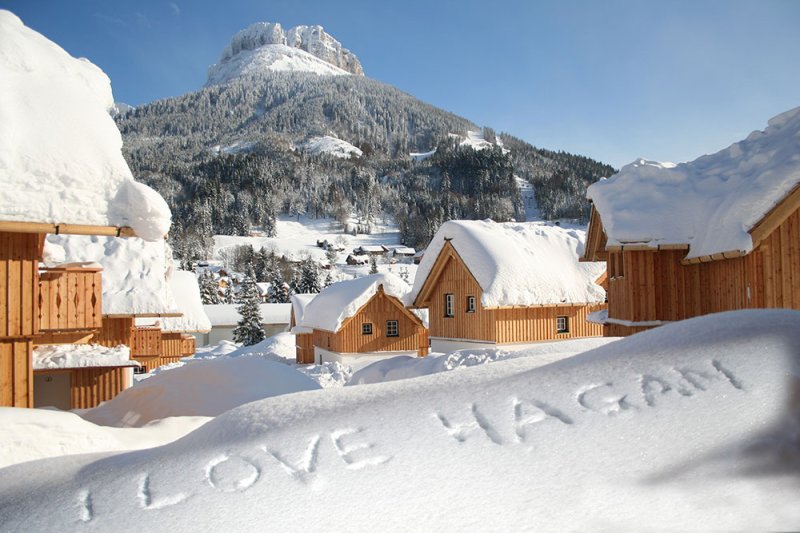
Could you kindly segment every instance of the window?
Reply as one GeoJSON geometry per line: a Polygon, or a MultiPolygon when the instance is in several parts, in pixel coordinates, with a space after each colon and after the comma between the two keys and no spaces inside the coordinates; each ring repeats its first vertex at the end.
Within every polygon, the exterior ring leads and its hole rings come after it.
{"type": "Polygon", "coordinates": [[[444,305],[445,317],[454,317],[454,294],[449,293],[444,295],[444,305]]]}
{"type": "Polygon", "coordinates": [[[397,320],[387,320],[386,323],[386,337],[395,337],[399,336],[399,325],[397,320]]]}
{"type": "Polygon", "coordinates": [[[557,316],[556,321],[557,333],[569,333],[569,324],[567,316],[557,316]]]}
{"type": "Polygon", "coordinates": [[[476,309],[476,297],[474,296],[467,296],[466,308],[466,312],[469,313],[475,313],[476,309]]]}
{"type": "Polygon", "coordinates": [[[362,323],[362,335],[371,335],[373,334],[373,330],[372,323],[362,323]]]}

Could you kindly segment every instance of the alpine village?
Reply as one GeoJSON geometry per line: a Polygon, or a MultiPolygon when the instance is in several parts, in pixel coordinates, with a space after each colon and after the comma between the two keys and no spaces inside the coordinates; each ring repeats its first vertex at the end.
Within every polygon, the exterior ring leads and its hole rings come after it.
{"type": "Polygon", "coordinates": [[[169,523],[183,530],[368,530],[468,530],[791,529],[800,525],[797,503],[800,456],[800,156],[800,106],[763,121],[758,131],[719,151],[677,165],[640,159],[619,169],[581,155],[547,150],[446,112],[367,76],[356,55],[319,27],[256,23],[233,36],[200,90],[134,107],[114,101],[109,78],[89,60],[77,59],[12,13],[0,10],[0,432],[0,531],[151,529],[169,523]],[[549,512],[515,492],[530,493],[571,508],[549,512]],[[321,501],[315,514],[295,507],[302,500],[321,501]],[[585,490],[559,480],[587,477],[585,490]]]}

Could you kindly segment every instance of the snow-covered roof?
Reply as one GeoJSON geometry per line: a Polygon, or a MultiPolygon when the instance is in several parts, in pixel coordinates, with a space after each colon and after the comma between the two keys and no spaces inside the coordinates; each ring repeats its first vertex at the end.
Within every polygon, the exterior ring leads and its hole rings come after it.
{"type": "Polygon", "coordinates": [[[578,263],[578,249],[583,247],[585,234],[582,230],[564,228],[539,222],[517,223],[496,223],[490,220],[482,221],[446,221],[437,232],[428,247],[418,269],[408,304],[417,298],[446,242],[450,242],[482,289],[481,304],[486,307],[548,305],[576,303],[597,303],[605,301],[605,291],[593,282],[605,269],[605,263],[578,263]]]}
{"type": "Polygon", "coordinates": [[[338,331],[346,319],[351,317],[377,293],[378,287],[382,284],[384,292],[388,295],[396,297],[402,301],[410,289],[409,285],[396,275],[389,273],[379,273],[331,284],[322,291],[306,306],[300,325],[307,328],[324,330],[334,332],[338,331]]]}
{"type": "Polygon", "coordinates": [[[102,306],[104,315],[154,315],[180,313],[168,283],[168,278],[171,274],[172,262],[171,252],[165,240],[145,241],[136,237],[125,238],[73,235],[50,235],[46,239],[44,256],[47,263],[94,261],[102,266],[102,287],[103,297],[102,306]]]}
{"type": "Polygon", "coordinates": [[[43,370],[77,368],[94,367],[121,367],[138,366],[138,363],[130,359],[130,352],[128,347],[124,345],[113,347],[107,347],[95,344],[60,344],[56,345],[42,345],[34,348],[32,357],[34,370],[43,370]]]}
{"type": "Polygon", "coordinates": [[[382,245],[362,245],[354,249],[355,252],[368,253],[381,253],[386,252],[387,248],[382,245]]]}
{"type": "Polygon", "coordinates": [[[109,113],[114,104],[109,79],[100,69],[85,59],[73,58],[57,45],[24,25],[14,14],[0,9],[0,178],[0,221],[10,221],[107,226],[131,226],[140,237],[150,240],[162,239],[169,229],[172,214],[162,197],[144,184],[135,182],[121,152],[122,142],[121,135],[109,113]]]}
{"type": "Polygon", "coordinates": [[[394,253],[401,255],[409,255],[413,256],[417,253],[415,249],[410,247],[401,247],[403,246],[394,248],[394,253]]]}
{"type": "Polygon", "coordinates": [[[622,168],[620,172],[589,187],[587,195],[593,202],[600,216],[610,245],[639,244],[650,246],[682,244],[690,247],[687,259],[696,258],[724,252],[750,252],[753,246],[749,231],[800,182],[800,107],[771,118],[765,130],[753,132],[745,139],[717,153],[703,156],[693,161],[676,165],[639,160],[622,168]]]}
{"type": "Polygon", "coordinates": [[[197,277],[193,272],[185,271],[174,271],[169,281],[169,286],[179,311],[183,313],[181,317],[172,317],[161,319],[162,331],[181,332],[208,332],[212,326],[210,321],[203,308],[197,277]]]}
{"type": "MultiPolygon", "coordinates": [[[[210,305],[204,305],[203,308],[213,327],[236,326],[241,317],[237,310],[239,304],[214,304],[210,305]]],[[[287,303],[268,303],[259,305],[261,320],[261,324],[284,324],[288,325],[290,322],[291,304],[287,303]]]]}
{"type": "Polygon", "coordinates": [[[294,313],[295,325],[292,329],[292,333],[297,334],[305,334],[313,332],[311,328],[304,327],[300,325],[307,306],[316,296],[316,294],[295,294],[290,297],[291,301],[292,309],[294,313]]]}

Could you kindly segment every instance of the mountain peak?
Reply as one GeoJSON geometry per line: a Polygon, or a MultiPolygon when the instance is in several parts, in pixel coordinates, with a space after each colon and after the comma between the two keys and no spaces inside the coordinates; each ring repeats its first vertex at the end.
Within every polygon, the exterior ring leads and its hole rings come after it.
{"type": "Polygon", "coordinates": [[[221,84],[238,77],[266,70],[275,71],[303,71],[312,72],[322,75],[342,75],[347,74],[364,75],[363,69],[356,55],[342,47],[341,43],[324,31],[323,27],[318,25],[310,26],[300,25],[285,31],[279,23],[258,22],[237,33],[223,52],[218,63],[209,68],[207,86],[221,84]]]}

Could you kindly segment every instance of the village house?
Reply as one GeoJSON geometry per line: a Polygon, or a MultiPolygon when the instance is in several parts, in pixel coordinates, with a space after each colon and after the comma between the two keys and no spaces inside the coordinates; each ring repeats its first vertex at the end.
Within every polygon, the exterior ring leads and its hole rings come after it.
{"type": "Polygon", "coordinates": [[[490,221],[449,221],[442,225],[432,240],[419,267],[409,301],[413,308],[427,308],[429,312],[431,347],[434,351],[449,351],[467,347],[522,343],[602,335],[602,327],[585,321],[588,314],[604,307],[605,292],[595,282],[604,269],[602,263],[578,263],[578,249],[582,244],[582,232],[543,223],[497,223],[490,221]]]}
{"type": "Polygon", "coordinates": [[[767,128],[717,153],[677,165],[656,163],[642,160],[623,168],[617,175],[592,185],[586,195],[594,202],[583,261],[605,261],[607,265],[608,311],[593,318],[605,325],[607,336],[627,335],[665,323],[716,312],[748,308],[800,308],[800,107],[771,119],[767,128]]]}
{"type": "Polygon", "coordinates": [[[0,209],[0,406],[29,407],[51,405],[63,408],[87,408],[109,399],[130,384],[132,362],[128,346],[105,347],[91,341],[103,328],[103,269],[86,257],[76,257],[72,263],[45,253],[45,235],[96,235],[118,240],[137,235],[149,241],[162,241],[170,226],[170,212],[163,199],[149,187],[134,181],[121,153],[122,138],[107,110],[114,103],[108,78],[88,61],[75,59],[39,34],[19,23],[6,25],[0,47],[0,57],[14,57],[14,62],[0,61],[0,74],[5,94],[0,103],[0,209]]]}
{"type": "MultiPolygon", "coordinates": [[[[232,341],[234,337],[233,333],[241,317],[238,311],[239,304],[205,304],[203,309],[211,324],[211,329],[207,332],[196,333],[195,335],[200,346],[207,345],[214,345],[222,341],[232,341]]],[[[287,331],[290,323],[291,309],[291,303],[261,303],[259,307],[262,327],[267,337],[287,331]]]]}
{"type": "Polygon", "coordinates": [[[421,319],[404,306],[403,300],[409,289],[408,285],[397,276],[390,274],[374,274],[368,276],[334,283],[315,296],[305,307],[299,325],[302,329],[294,331],[306,334],[311,331],[315,363],[333,362],[360,363],[400,355],[426,356],[428,352],[428,338],[427,331],[421,319]]]}

